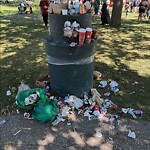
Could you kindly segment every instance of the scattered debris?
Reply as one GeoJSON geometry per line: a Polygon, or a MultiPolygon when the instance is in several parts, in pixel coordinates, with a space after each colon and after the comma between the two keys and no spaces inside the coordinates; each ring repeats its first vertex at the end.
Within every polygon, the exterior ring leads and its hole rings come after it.
{"type": "Polygon", "coordinates": [[[118,85],[118,83],[114,81],[111,81],[109,85],[110,85],[110,89],[115,93],[119,92],[118,85]]]}
{"type": "Polygon", "coordinates": [[[135,110],[131,108],[122,108],[122,110],[121,111],[126,114],[128,113],[135,119],[138,117],[136,115],[140,116],[144,113],[140,110],[135,110]]]}
{"type": "Polygon", "coordinates": [[[99,97],[101,96],[99,92],[95,89],[93,89],[95,88],[91,89],[92,100],[98,104],[100,106],[101,106],[104,100],[101,98],[99,97]]]}
{"type": "Polygon", "coordinates": [[[135,132],[133,132],[130,130],[129,129],[128,136],[129,137],[130,137],[134,139],[136,138],[135,132]]]}
{"type": "Polygon", "coordinates": [[[39,99],[40,95],[41,94],[37,91],[34,92],[27,97],[26,97],[24,101],[25,103],[25,105],[29,105],[34,103],[39,99]]]}
{"type": "Polygon", "coordinates": [[[0,125],[4,124],[5,122],[6,124],[6,120],[2,119],[0,119],[0,125]]]}
{"type": "Polygon", "coordinates": [[[109,136],[109,140],[113,141],[114,140],[110,137],[109,136]]]}
{"type": "Polygon", "coordinates": [[[137,115],[142,116],[143,112],[140,110],[133,110],[133,113],[137,115]]]}
{"type": "Polygon", "coordinates": [[[29,119],[30,115],[30,113],[25,112],[24,115],[25,118],[28,119],[29,119]]]}
{"type": "Polygon", "coordinates": [[[21,113],[19,111],[19,109],[16,110],[17,114],[21,113]]]}
{"type": "Polygon", "coordinates": [[[18,88],[18,92],[28,90],[31,88],[29,86],[22,82],[21,82],[18,88]]]}
{"type": "Polygon", "coordinates": [[[31,128],[23,128],[21,129],[27,130],[31,130],[31,128]]]}
{"type": "Polygon", "coordinates": [[[63,118],[59,117],[58,116],[56,120],[52,122],[52,126],[53,124],[54,126],[60,123],[60,122],[64,122],[66,120],[63,118]]]}
{"type": "Polygon", "coordinates": [[[21,130],[18,130],[14,135],[14,136],[21,132],[21,130]]]}
{"type": "Polygon", "coordinates": [[[135,81],[131,84],[133,85],[137,85],[140,84],[136,81],[135,81]]]}
{"type": "Polygon", "coordinates": [[[75,47],[77,44],[78,43],[72,42],[70,43],[70,47],[75,47]]]}
{"type": "Polygon", "coordinates": [[[6,95],[9,96],[11,95],[11,91],[9,90],[7,90],[6,95]]]}
{"type": "Polygon", "coordinates": [[[107,82],[108,81],[104,80],[99,82],[101,83],[97,86],[100,88],[105,88],[107,86],[107,82]]]}
{"type": "Polygon", "coordinates": [[[70,108],[71,107],[65,106],[61,109],[61,114],[63,117],[67,116],[68,113],[70,108]]]}
{"type": "Polygon", "coordinates": [[[112,130],[115,129],[115,126],[111,125],[108,127],[112,130]]]}
{"type": "Polygon", "coordinates": [[[137,92],[134,91],[132,92],[129,93],[131,94],[135,94],[137,92]]]}
{"type": "Polygon", "coordinates": [[[70,121],[68,121],[67,124],[69,126],[71,126],[72,125],[70,121]]]}
{"type": "Polygon", "coordinates": [[[104,104],[103,102],[103,107],[107,109],[110,108],[112,109],[116,109],[117,107],[118,106],[111,101],[113,100],[105,99],[104,104]]]}
{"type": "MultiPolygon", "coordinates": [[[[107,82],[109,81],[104,80],[100,81],[99,88],[107,88],[108,92],[106,91],[101,95],[97,89],[96,88],[92,88],[89,93],[84,93],[83,97],[77,97],[74,95],[66,95],[64,98],[52,96],[48,96],[47,93],[50,93],[50,77],[48,76],[44,76],[48,79],[44,79],[36,81],[36,85],[41,88],[30,89],[28,85],[26,85],[22,82],[18,91],[16,98],[18,107],[24,109],[33,110],[32,114],[27,112],[24,113],[24,117],[28,119],[33,118],[41,122],[43,122],[51,120],[53,126],[57,125],[61,122],[67,121],[65,122],[69,126],[74,126],[74,122],[76,119],[76,115],[75,110],[79,114],[84,116],[88,118],[89,122],[90,121],[97,119],[101,119],[102,120],[107,117],[107,121],[110,123],[109,128],[112,130],[116,129],[119,125],[119,121],[118,120],[119,116],[116,114],[117,115],[108,114],[109,110],[116,110],[118,106],[111,100],[109,99],[111,95],[116,93],[119,92],[119,87],[118,89],[119,84],[115,81],[107,82]],[[54,101],[54,104],[50,103],[54,101]]],[[[132,117],[136,119],[137,117],[136,115],[140,116],[144,113],[140,110],[136,110],[131,108],[122,108],[121,111],[126,114],[130,114],[132,117]]],[[[97,71],[94,71],[93,74],[97,78],[101,77],[101,73],[97,71]]],[[[134,132],[131,132],[131,130],[129,130],[128,136],[132,138],[136,137],[134,132]]],[[[102,137],[102,133],[99,131],[97,131],[96,134],[97,137],[102,137]]],[[[22,130],[20,130],[13,135],[16,135],[22,130]]],[[[109,140],[113,140],[113,139],[109,137],[109,140]]],[[[19,113],[19,110],[17,110],[17,113],[19,113]]],[[[139,83],[135,83],[133,84],[137,84],[139,83]]]]}
{"type": "Polygon", "coordinates": [[[105,93],[104,94],[105,97],[108,97],[112,94],[109,92],[105,93]]]}
{"type": "Polygon", "coordinates": [[[99,131],[97,131],[96,134],[97,137],[101,138],[102,137],[102,133],[99,131]]]}
{"type": "Polygon", "coordinates": [[[93,76],[95,79],[99,79],[102,75],[103,74],[98,71],[93,71],[93,76]]]}

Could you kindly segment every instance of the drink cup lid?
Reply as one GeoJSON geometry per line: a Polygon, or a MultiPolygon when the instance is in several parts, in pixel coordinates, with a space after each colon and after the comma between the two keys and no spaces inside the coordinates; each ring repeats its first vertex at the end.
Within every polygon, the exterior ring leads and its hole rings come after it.
{"type": "Polygon", "coordinates": [[[87,31],[83,28],[81,28],[80,27],[79,32],[85,32],[87,31]]]}
{"type": "Polygon", "coordinates": [[[86,31],[91,31],[92,33],[92,28],[88,27],[87,26],[86,31]]]}

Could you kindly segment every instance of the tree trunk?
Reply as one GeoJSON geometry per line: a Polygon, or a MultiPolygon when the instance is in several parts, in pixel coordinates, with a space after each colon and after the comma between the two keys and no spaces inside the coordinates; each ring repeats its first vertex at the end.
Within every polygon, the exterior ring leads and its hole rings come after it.
{"type": "Polygon", "coordinates": [[[123,4],[123,0],[113,0],[113,6],[111,19],[110,26],[115,27],[120,27],[121,25],[121,20],[122,10],[123,4]]]}

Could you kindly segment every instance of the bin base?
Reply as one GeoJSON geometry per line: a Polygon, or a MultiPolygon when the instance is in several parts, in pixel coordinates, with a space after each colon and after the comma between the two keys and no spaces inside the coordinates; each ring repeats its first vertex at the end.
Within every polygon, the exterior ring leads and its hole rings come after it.
{"type": "Polygon", "coordinates": [[[54,94],[52,95],[63,97],[69,94],[70,95],[74,95],[78,97],[83,97],[84,93],[86,92],[88,93],[93,86],[93,62],[92,62],[88,64],[74,65],[59,65],[49,64],[49,70],[51,86],[51,94],[54,94]]]}

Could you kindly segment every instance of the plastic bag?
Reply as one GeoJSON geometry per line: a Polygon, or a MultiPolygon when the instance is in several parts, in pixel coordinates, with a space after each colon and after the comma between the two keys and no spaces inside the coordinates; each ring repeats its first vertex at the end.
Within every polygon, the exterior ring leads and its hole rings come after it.
{"type": "Polygon", "coordinates": [[[30,88],[30,87],[22,82],[21,82],[18,88],[18,94],[20,91],[29,90],[30,88]]]}
{"type": "Polygon", "coordinates": [[[40,103],[38,102],[43,103],[45,103],[47,98],[47,97],[43,89],[39,88],[34,88],[36,89],[24,90],[26,91],[21,91],[17,94],[16,99],[18,107],[24,109],[32,109],[35,104],[36,103],[40,103]],[[36,92],[40,93],[39,94],[39,96],[38,100],[31,104],[27,105],[26,106],[25,99],[31,95],[32,94],[36,92]]]}
{"type": "Polygon", "coordinates": [[[35,105],[32,115],[33,118],[41,122],[42,123],[43,123],[50,120],[51,121],[54,119],[57,114],[58,114],[59,110],[57,103],[55,100],[51,100],[49,101],[44,102],[46,103],[42,103],[40,102],[35,105]]]}

